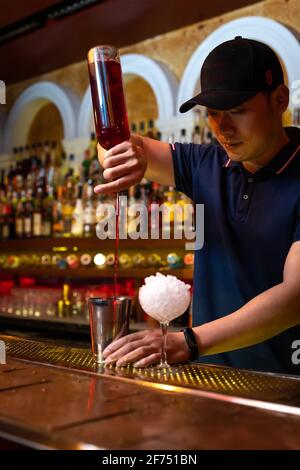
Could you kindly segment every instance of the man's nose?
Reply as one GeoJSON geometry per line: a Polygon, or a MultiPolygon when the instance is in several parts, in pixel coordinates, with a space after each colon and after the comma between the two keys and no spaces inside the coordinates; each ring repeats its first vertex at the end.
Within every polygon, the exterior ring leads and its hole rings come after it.
{"type": "Polygon", "coordinates": [[[222,133],[227,134],[233,134],[235,131],[235,127],[233,122],[229,114],[227,113],[220,113],[219,119],[218,122],[219,131],[222,133]]]}

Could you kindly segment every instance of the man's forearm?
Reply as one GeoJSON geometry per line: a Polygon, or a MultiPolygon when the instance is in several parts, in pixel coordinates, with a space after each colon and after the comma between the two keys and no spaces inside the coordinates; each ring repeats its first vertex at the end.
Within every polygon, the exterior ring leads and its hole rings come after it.
{"type": "Polygon", "coordinates": [[[201,354],[205,355],[214,354],[247,347],[264,341],[278,334],[287,329],[300,323],[300,288],[296,290],[294,286],[290,287],[286,284],[282,283],[262,293],[254,298],[238,310],[224,317],[194,328],[201,354]]]}

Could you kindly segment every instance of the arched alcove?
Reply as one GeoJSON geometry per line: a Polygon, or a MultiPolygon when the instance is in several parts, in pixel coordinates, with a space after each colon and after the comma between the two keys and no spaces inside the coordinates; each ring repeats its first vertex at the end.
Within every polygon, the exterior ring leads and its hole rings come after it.
{"type": "MultiPolygon", "coordinates": [[[[174,115],[175,111],[176,96],[178,88],[178,84],[176,78],[166,65],[142,55],[136,54],[128,54],[121,57],[121,62],[123,75],[135,75],[146,81],[150,86],[155,96],[157,104],[159,120],[168,120],[174,115]]],[[[90,88],[88,88],[81,103],[78,122],[78,134],[83,137],[88,137],[91,127],[92,113],[92,103],[91,99],[90,88]]]]}
{"type": "Polygon", "coordinates": [[[64,132],[64,139],[71,139],[76,137],[76,123],[79,107],[79,99],[72,91],[66,88],[50,82],[39,82],[26,89],[19,97],[14,104],[8,116],[5,128],[4,141],[4,150],[10,153],[12,147],[22,145],[26,142],[28,132],[37,113],[46,105],[50,102],[54,104],[60,113],[63,124],[64,132]]]}
{"type": "Polygon", "coordinates": [[[227,23],[216,30],[201,43],[192,56],[186,68],[181,81],[178,93],[176,111],[178,115],[180,105],[200,91],[199,78],[201,68],[206,57],[216,46],[225,41],[232,39],[238,35],[263,42],[269,45],[278,55],[285,69],[287,80],[287,84],[291,89],[295,81],[299,79],[300,75],[300,44],[294,35],[283,25],[271,19],[253,16],[238,19],[227,23]]]}
{"type": "Polygon", "coordinates": [[[28,131],[26,142],[27,145],[31,145],[39,142],[52,141],[61,142],[64,138],[64,133],[63,124],[62,120],[61,115],[57,107],[51,102],[46,102],[38,111],[35,116],[28,131]]]}

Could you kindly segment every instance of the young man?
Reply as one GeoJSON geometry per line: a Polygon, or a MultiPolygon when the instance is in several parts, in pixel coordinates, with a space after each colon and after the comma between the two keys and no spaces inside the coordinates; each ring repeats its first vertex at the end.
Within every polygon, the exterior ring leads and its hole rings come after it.
{"type": "MultiPolygon", "coordinates": [[[[180,110],[184,112],[199,104],[207,107],[210,125],[220,146],[185,144],[171,145],[138,136],[132,136],[130,142],[124,142],[105,153],[100,147],[99,158],[105,170],[104,177],[111,182],[95,187],[95,193],[116,192],[136,183],[144,177],[162,184],[174,186],[205,207],[204,247],[195,253],[193,316],[193,329],[168,335],[167,347],[169,363],[182,362],[190,359],[245,368],[299,374],[300,366],[296,349],[300,344],[300,129],[282,127],[282,115],[288,105],[289,93],[284,81],[281,65],[276,55],[268,46],[256,41],[237,37],[218,46],[206,58],[201,73],[201,93],[182,105],[180,110]]],[[[110,345],[105,352],[107,363],[114,362],[119,366],[131,362],[137,366],[146,366],[160,359],[161,331],[142,331],[122,338],[110,345]]]]}

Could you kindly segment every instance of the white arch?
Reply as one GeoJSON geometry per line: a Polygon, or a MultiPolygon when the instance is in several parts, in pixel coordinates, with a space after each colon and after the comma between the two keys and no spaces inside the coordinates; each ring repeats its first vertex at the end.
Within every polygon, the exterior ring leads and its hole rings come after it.
{"type": "Polygon", "coordinates": [[[248,16],[227,23],[216,30],[201,43],[192,56],[186,68],[181,81],[178,94],[176,110],[178,115],[180,105],[200,91],[199,78],[201,69],[204,61],[207,56],[216,46],[225,41],[232,39],[238,35],[264,42],[274,49],[282,61],[286,69],[288,82],[287,86],[291,87],[294,81],[300,79],[300,44],[294,35],[284,26],[274,20],[257,16],[248,16]]]}
{"type": "Polygon", "coordinates": [[[13,145],[24,145],[31,124],[36,114],[43,105],[50,101],[58,108],[63,122],[64,130],[64,138],[69,139],[76,137],[76,120],[79,108],[79,99],[72,91],[67,88],[51,82],[44,81],[32,85],[25,90],[19,97],[14,104],[8,116],[5,128],[4,141],[4,150],[10,152],[13,145]]]}
{"type": "MultiPolygon", "coordinates": [[[[166,65],[154,60],[139,54],[128,54],[121,57],[122,74],[134,74],[144,79],[152,87],[158,106],[158,120],[165,120],[171,118],[175,112],[176,97],[178,88],[178,82],[174,74],[170,71],[166,65]]],[[[78,132],[79,136],[84,137],[88,136],[90,131],[90,125],[92,113],[92,103],[91,99],[90,88],[88,88],[81,103],[78,122],[78,132]]]]}

